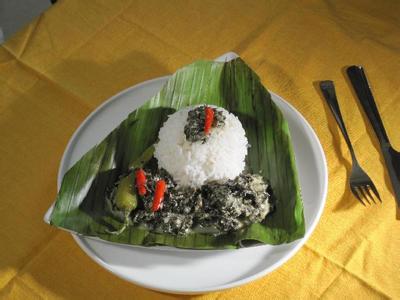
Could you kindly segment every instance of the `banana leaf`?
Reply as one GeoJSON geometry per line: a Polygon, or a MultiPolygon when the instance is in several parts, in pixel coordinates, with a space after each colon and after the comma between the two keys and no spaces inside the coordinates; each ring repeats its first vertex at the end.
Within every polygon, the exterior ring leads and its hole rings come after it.
{"type": "Polygon", "coordinates": [[[49,223],[55,226],[86,236],[93,236],[105,240],[118,243],[147,246],[162,245],[182,248],[201,249],[216,249],[245,247],[256,244],[279,244],[293,241],[304,236],[305,229],[302,202],[294,155],[287,122],[256,74],[239,58],[227,62],[198,61],[179,70],[169,79],[160,92],[131,114],[101,142],[86,153],[64,176],[49,223]],[[193,233],[186,235],[173,235],[150,232],[142,227],[131,226],[118,236],[107,233],[121,226],[123,221],[107,208],[106,193],[114,184],[120,175],[127,173],[130,162],[136,159],[150,146],[156,142],[159,130],[168,115],[184,107],[203,103],[212,104],[223,107],[237,116],[242,123],[251,146],[246,161],[248,169],[254,173],[260,173],[272,186],[275,209],[265,220],[229,234],[216,235],[201,233],[193,233]]]}

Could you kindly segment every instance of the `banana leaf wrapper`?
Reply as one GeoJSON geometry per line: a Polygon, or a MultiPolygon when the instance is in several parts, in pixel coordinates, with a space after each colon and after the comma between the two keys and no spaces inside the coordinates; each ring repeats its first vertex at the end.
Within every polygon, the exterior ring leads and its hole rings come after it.
{"type": "Polygon", "coordinates": [[[179,70],[169,79],[160,92],[132,113],[102,141],[90,150],[64,175],[49,222],[54,226],[68,230],[84,236],[90,236],[117,243],[146,246],[162,245],[181,248],[200,249],[229,249],[264,244],[279,244],[291,242],[304,236],[305,230],[302,200],[288,124],[257,75],[239,58],[227,62],[198,61],[179,70]],[[247,168],[253,173],[260,173],[272,186],[275,210],[262,221],[232,233],[217,235],[198,233],[191,233],[187,235],[174,235],[151,232],[141,227],[131,226],[120,235],[112,235],[107,232],[122,226],[122,221],[117,212],[111,212],[106,200],[106,194],[122,174],[126,173],[131,162],[139,157],[146,149],[157,141],[158,132],[168,115],[184,107],[197,104],[212,104],[223,107],[237,116],[242,123],[251,146],[246,159],[247,168]]]}

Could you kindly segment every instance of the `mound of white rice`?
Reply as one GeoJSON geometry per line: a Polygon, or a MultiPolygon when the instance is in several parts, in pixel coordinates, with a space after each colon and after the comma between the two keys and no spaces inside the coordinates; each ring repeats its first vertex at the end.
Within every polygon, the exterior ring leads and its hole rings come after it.
{"type": "Polygon", "coordinates": [[[248,141],[241,123],[237,117],[221,107],[214,107],[223,112],[226,118],[224,126],[211,129],[210,134],[206,142],[202,143],[201,141],[192,143],[186,140],[184,129],[187,122],[188,112],[195,107],[188,107],[173,113],[163,125],[159,132],[159,141],[155,146],[155,156],[158,160],[159,166],[167,170],[178,184],[187,186],[198,187],[209,181],[225,181],[236,177],[245,169],[245,158],[247,154],[248,141]]]}

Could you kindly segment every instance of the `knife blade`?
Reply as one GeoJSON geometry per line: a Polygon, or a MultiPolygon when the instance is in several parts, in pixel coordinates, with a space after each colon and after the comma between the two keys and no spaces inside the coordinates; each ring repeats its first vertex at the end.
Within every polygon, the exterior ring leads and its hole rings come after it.
{"type": "Polygon", "coordinates": [[[391,145],[382,121],[373,96],[364,71],[362,66],[352,66],[347,68],[347,73],[354,89],[357,95],[358,99],[366,114],[378,138],[381,149],[389,175],[398,207],[400,207],[400,153],[394,149],[391,145]]]}

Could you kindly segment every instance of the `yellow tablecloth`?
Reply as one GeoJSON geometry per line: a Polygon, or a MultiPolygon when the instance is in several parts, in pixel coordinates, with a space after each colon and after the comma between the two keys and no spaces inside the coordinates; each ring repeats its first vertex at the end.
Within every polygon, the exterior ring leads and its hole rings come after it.
{"type": "Polygon", "coordinates": [[[155,292],[126,282],[105,271],[84,254],[69,235],[42,223],[43,214],[55,198],[57,169],[64,149],[72,133],[90,112],[115,93],[144,80],[172,73],[178,68],[200,58],[212,59],[230,50],[238,52],[258,74],[268,88],[284,97],[300,111],[315,129],[325,151],[329,167],[329,192],[326,207],[319,224],[308,242],[288,263],[267,276],[239,288],[193,297],[197,299],[334,298],[400,298],[400,222],[395,220],[395,203],[375,137],[358,106],[344,75],[343,68],[351,64],[362,64],[366,69],[386,128],[394,146],[400,148],[399,120],[400,112],[400,1],[154,1],[61,0],[19,33],[0,47],[0,299],[49,298],[172,299],[178,297],[155,292]],[[343,115],[360,162],[376,184],[383,199],[383,204],[366,208],[359,204],[350,193],[347,182],[350,158],[344,142],[314,82],[329,78],[335,81],[343,115]]]}

